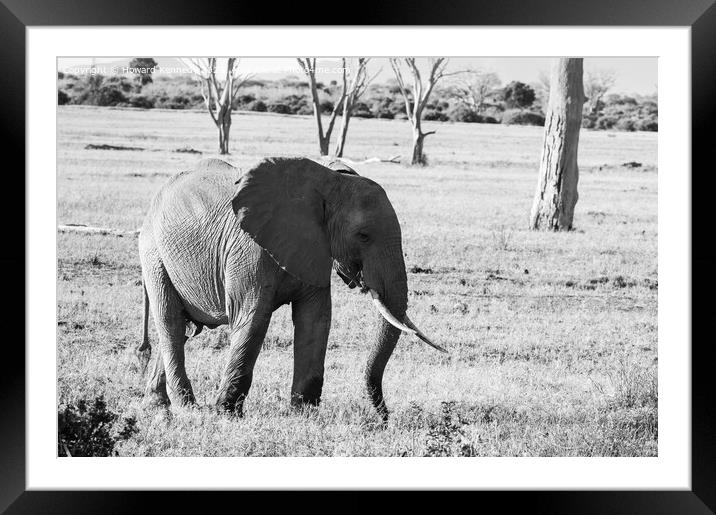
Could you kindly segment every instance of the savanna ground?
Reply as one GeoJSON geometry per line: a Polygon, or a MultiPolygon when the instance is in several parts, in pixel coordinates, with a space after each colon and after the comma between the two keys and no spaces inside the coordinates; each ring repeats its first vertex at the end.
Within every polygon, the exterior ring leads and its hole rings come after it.
{"type": "MultiPolygon", "coordinates": [[[[142,292],[136,238],[58,233],[58,337],[57,344],[58,400],[61,406],[104,395],[109,410],[136,419],[136,432],[115,446],[121,456],[330,456],[653,456],[657,454],[657,134],[583,131],[580,138],[580,194],[573,232],[552,234],[525,229],[536,183],[542,128],[471,124],[426,123],[439,131],[425,142],[430,166],[422,169],[384,162],[357,166],[358,171],[384,186],[401,222],[409,285],[409,313],[414,322],[451,353],[445,355],[403,335],[385,373],[384,388],[391,416],[388,428],[381,428],[363,390],[362,374],[371,330],[377,316],[368,297],[349,289],[333,274],[333,315],[321,407],[298,412],[288,408],[293,354],[289,306],[276,311],[255,370],[253,384],[242,420],[212,411],[228,344],[225,327],[205,332],[187,342],[187,369],[200,406],[176,411],[142,407],[144,381],[131,350],[141,339],[142,292]],[[627,162],[643,163],[639,168],[624,167],[627,162]]],[[[126,110],[70,106],[58,108],[57,221],[132,230],[139,228],[152,196],[170,176],[217,152],[216,132],[206,112],[126,110]],[[85,150],[87,144],[136,147],[142,150],[85,150]]],[[[315,131],[310,117],[249,114],[234,115],[229,162],[242,168],[263,157],[278,155],[316,155],[315,131]]],[[[406,121],[352,120],[346,156],[356,160],[409,154],[410,131],[406,121]]]]}

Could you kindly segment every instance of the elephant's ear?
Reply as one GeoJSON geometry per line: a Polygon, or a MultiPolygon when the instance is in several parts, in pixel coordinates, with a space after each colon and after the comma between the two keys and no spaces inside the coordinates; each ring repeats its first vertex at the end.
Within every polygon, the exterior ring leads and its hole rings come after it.
{"type": "Polygon", "coordinates": [[[325,202],[320,190],[325,187],[329,172],[326,168],[308,159],[266,159],[245,173],[238,182],[238,190],[232,202],[233,210],[239,220],[240,228],[251,236],[254,241],[272,256],[279,266],[301,281],[315,286],[324,287],[329,286],[332,260],[324,213],[325,202]]]}

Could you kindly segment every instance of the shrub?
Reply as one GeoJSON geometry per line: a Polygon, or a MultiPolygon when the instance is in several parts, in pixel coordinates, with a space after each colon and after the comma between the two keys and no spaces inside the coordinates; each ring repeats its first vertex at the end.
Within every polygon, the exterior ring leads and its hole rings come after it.
{"type": "Polygon", "coordinates": [[[73,457],[108,456],[116,455],[115,447],[116,443],[128,439],[137,432],[136,421],[133,417],[123,419],[121,425],[117,428],[119,415],[107,409],[105,399],[101,396],[95,398],[91,405],[84,399],[79,400],[76,405],[66,405],[58,411],[58,456],[63,457],[70,455],[73,457]]]}
{"type": "Polygon", "coordinates": [[[603,130],[610,129],[614,127],[618,121],[618,118],[613,116],[602,116],[596,120],[596,127],[603,130]]]}
{"type": "Polygon", "coordinates": [[[155,101],[155,106],[159,108],[172,109],[188,109],[191,105],[191,100],[189,97],[179,94],[181,95],[175,95],[170,98],[163,96],[156,102],[155,101]]]}
{"type": "Polygon", "coordinates": [[[627,118],[620,118],[616,124],[616,129],[624,131],[636,131],[636,124],[633,119],[627,118]]]}
{"type": "Polygon", "coordinates": [[[246,106],[247,110],[258,112],[265,112],[267,111],[267,107],[265,103],[263,101],[259,100],[255,100],[251,102],[246,106]]]}
{"type": "Polygon", "coordinates": [[[448,111],[449,120],[466,123],[499,123],[497,119],[493,116],[481,115],[463,104],[458,104],[448,111]]]}
{"type": "Polygon", "coordinates": [[[103,85],[97,89],[85,91],[75,99],[75,103],[102,106],[116,106],[116,105],[127,101],[127,99],[121,90],[115,84],[109,84],[107,85],[103,85]]]}
{"type": "Polygon", "coordinates": [[[503,89],[503,98],[507,107],[514,108],[525,108],[531,106],[536,97],[534,89],[527,84],[517,81],[512,81],[503,89]]]}
{"type": "Polygon", "coordinates": [[[331,114],[334,108],[334,103],[329,100],[324,100],[320,102],[320,112],[326,114],[331,114]]]}
{"type": "Polygon", "coordinates": [[[437,110],[426,110],[423,113],[422,119],[429,121],[447,121],[450,119],[447,114],[437,110]]]}
{"type": "Polygon", "coordinates": [[[511,124],[520,125],[525,125],[544,126],[545,118],[542,114],[528,111],[514,110],[504,112],[502,120],[502,124],[513,125],[511,124]]]}
{"type": "Polygon", "coordinates": [[[636,124],[636,130],[645,131],[658,131],[658,120],[647,119],[645,120],[639,120],[636,124]]]}
{"type": "Polygon", "coordinates": [[[58,105],[64,105],[69,103],[70,99],[69,95],[63,91],[62,90],[58,90],[58,105]]]}
{"type": "Polygon", "coordinates": [[[353,108],[352,116],[360,118],[373,118],[374,116],[367,104],[363,102],[357,102],[353,108]]]}
{"type": "Polygon", "coordinates": [[[271,106],[283,105],[287,107],[287,111],[283,108],[276,108],[281,110],[272,112],[280,112],[283,114],[312,114],[313,110],[312,105],[307,96],[302,94],[290,94],[269,102],[267,110],[272,111],[271,106]]]}
{"type": "Polygon", "coordinates": [[[286,104],[282,103],[269,103],[267,107],[267,111],[282,114],[294,114],[290,106],[286,104]]]}
{"type": "Polygon", "coordinates": [[[128,81],[122,76],[112,76],[107,78],[104,82],[105,85],[112,85],[120,89],[123,93],[127,93],[135,89],[135,85],[128,81]]]}
{"type": "Polygon", "coordinates": [[[235,104],[238,106],[248,105],[256,101],[256,98],[254,94],[247,94],[239,95],[235,100],[235,104]]]}
{"type": "Polygon", "coordinates": [[[374,117],[382,119],[393,119],[400,112],[404,112],[404,100],[396,100],[389,96],[385,96],[373,99],[370,110],[374,117]]]}
{"type": "Polygon", "coordinates": [[[153,108],[155,103],[154,99],[149,98],[143,95],[134,95],[128,99],[128,104],[132,107],[147,109],[153,108]]]}
{"type": "Polygon", "coordinates": [[[591,129],[595,128],[596,124],[596,118],[592,116],[583,116],[581,126],[583,128],[591,129]]]}

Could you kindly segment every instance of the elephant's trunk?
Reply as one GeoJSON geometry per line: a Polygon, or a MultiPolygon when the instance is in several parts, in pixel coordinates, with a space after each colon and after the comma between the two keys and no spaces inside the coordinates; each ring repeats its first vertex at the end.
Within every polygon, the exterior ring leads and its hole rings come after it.
{"type": "MultiPolygon", "coordinates": [[[[385,422],[388,418],[388,411],[384,399],[382,387],[382,379],[385,368],[396,346],[401,330],[396,327],[381,313],[377,326],[377,333],[374,338],[374,345],[369,354],[365,375],[368,394],[373,404],[385,422]]],[[[407,282],[403,280],[402,284],[392,286],[398,290],[387,294],[381,299],[381,303],[392,316],[399,320],[404,317],[407,304],[407,282]]]]}
{"type": "Polygon", "coordinates": [[[398,243],[383,249],[364,262],[363,270],[364,288],[369,289],[375,304],[383,314],[379,317],[373,341],[373,346],[370,350],[365,373],[365,379],[368,395],[383,420],[387,422],[388,412],[383,396],[382,381],[385,368],[394,350],[401,331],[390,322],[390,318],[400,321],[404,318],[407,307],[407,276],[399,234],[395,239],[398,243]]]}

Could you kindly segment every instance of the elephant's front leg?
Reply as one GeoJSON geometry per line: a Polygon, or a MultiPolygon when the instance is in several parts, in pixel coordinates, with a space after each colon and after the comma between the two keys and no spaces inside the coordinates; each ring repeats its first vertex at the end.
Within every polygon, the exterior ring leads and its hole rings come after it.
{"type": "Polygon", "coordinates": [[[243,404],[252,383],[253,369],[264,339],[271,319],[271,312],[261,311],[252,311],[242,317],[242,321],[232,325],[230,339],[229,355],[216,403],[217,407],[221,410],[234,412],[240,416],[243,416],[243,404]]]}
{"type": "Polygon", "coordinates": [[[325,357],[331,321],[331,306],[330,287],[320,288],[312,287],[292,303],[292,315],[294,326],[294,371],[291,394],[291,405],[298,406],[305,404],[318,405],[320,401],[323,383],[325,357]]]}

